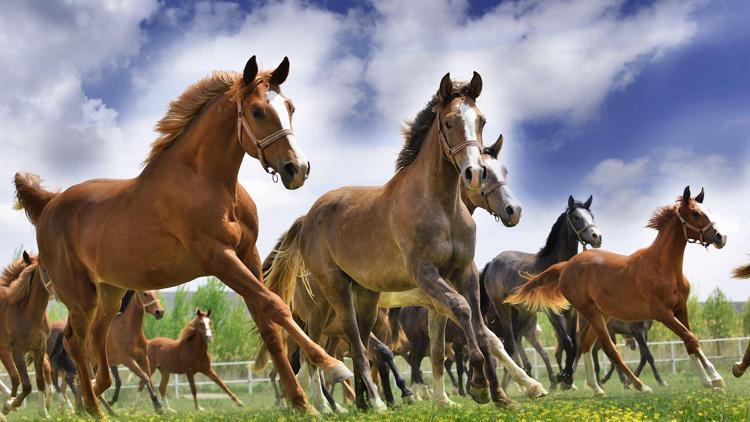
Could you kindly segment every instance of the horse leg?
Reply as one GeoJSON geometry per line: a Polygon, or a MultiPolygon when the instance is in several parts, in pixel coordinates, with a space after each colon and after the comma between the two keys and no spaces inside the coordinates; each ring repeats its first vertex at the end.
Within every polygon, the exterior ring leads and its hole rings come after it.
{"type": "Polygon", "coordinates": [[[112,398],[109,402],[110,406],[113,406],[118,400],[121,387],[122,383],[119,373],[119,369],[117,365],[111,365],[110,368],[112,376],[115,382],[115,390],[113,394],[112,398]]]}
{"type": "MultiPolygon", "coordinates": [[[[319,368],[312,363],[305,357],[300,357],[301,367],[298,373],[298,378],[302,381],[301,385],[308,387],[310,392],[309,397],[311,404],[318,412],[326,414],[335,411],[345,411],[343,407],[339,406],[335,402],[331,403],[326,398],[320,381],[319,368]]],[[[324,329],[328,326],[332,318],[331,308],[326,306],[320,305],[307,310],[307,322],[306,327],[308,336],[314,341],[320,342],[324,329]]],[[[333,341],[329,338],[328,342],[333,341]]]]}
{"type": "Polygon", "coordinates": [[[709,388],[723,388],[725,385],[721,376],[715,369],[702,352],[700,346],[698,339],[685,324],[687,320],[687,309],[679,309],[678,316],[666,311],[665,315],[657,320],[661,322],[682,339],[688,353],[694,364],[695,368],[704,387],[709,388]]]}
{"type": "Polygon", "coordinates": [[[159,366],[160,374],[160,384],[159,389],[162,401],[167,411],[174,412],[174,410],[170,406],[167,397],[167,389],[169,382],[170,377],[170,373],[159,366]]]}
{"type": "Polygon", "coordinates": [[[545,350],[540,341],[535,330],[531,330],[527,333],[526,338],[535,350],[541,357],[544,363],[548,376],[550,383],[550,390],[556,390],[557,386],[557,382],[551,362],[548,354],[545,350]]]}
{"type": "Polygon", "coordinates": [[[98,368],[94,384],[94,394],[98,397],[112,385],[112,379],[110,373],[106,350],[106,344],[111,322],[117,314],[125,290],[105,284],[100,283],[97,287],[97,307],[96,314],[91,327],[91,345],[95,354],[98,368]]]}
{"type": "Polygon", "coordinates": [[[452,345],[454,353],[456,366],[458,388],[458,392],[459,396],[465,396],[466,394],[463,381],[465,372],[464,359],[464,347],[463,338],[459,341],[454,341],[452,345]]]}
{"type": "Polygon", "coordinates": [[[428,330],[430,342],[430,354],[432,366],[433,386],[433,401],[441,406],[454,407],[458,405],[448,397],[445,391],[445,387],[443,377],[443,364],[445,357],[445,331],[447,320],[445,316],[439,314],[432,309],[428,309],[428,330]]]}
{"type": "Polygon", "coordinates": [[[452,395],[456,395],[458,390],[458,385],[456,377],[453,371],[454,359],[447,356],[444,363],[444,371],[448,376],[452,386],[452,395]]]}
{"type": "Polygon", "coordinates": [[[194,373],[189,371],[185,373],[188,380],[192,396],[193,396],[194,402],[194,406],[196,411],[204,411],[205,409],[200,406],[198,402],[197,395],[197,391],[194,378],[194,373]]]}
{"type": "Polygon", "coordinates": [[[33,351],[32,356],[34,364],[36,379],[38,398],[39,413],[42,418],[49,418],[48,408],[52,404],[48,401],[50,396],[47,390],[47,380],[49,377],[48,366],[44,364],[46,363],[45,356],[46,352],[44,347],[39,350],[33,351]]]}
{"type": "Polygon", "coordinates": [[[590,324],[583,325],[578,333],[578,350],[581,355],[580,357],[583,358],[587,385],[593,390],[595,395],[600,396],[606,395],[597,382],[597,378],[594,370],[593,359],[593,349],[597,339],[597,335],[593,328],[590,324]]]}
{"type": "Polygon", "coordinates": [[[212,367],[208,367],[208,369],[202,372],[218,385],[231,399],[239,407],[244,407],[243,403],[226,385],[220,378],[212,367]]]}
{"type": "MultiPolygon", "coordinates": [[[[143,368],[136,360],[131,358],[131,360],[125,362],[125,366],[134,374],[139,378],[142,383],[144,383],[148,391],[152,401],[152,403],[157,414],[161,414],[163,410],[161,403],[158,398],[154,390],[152,382],[150,376],[141,368],[143,368]]],[[[147,362],[142,362],[147,365],[144,365],[148,368],[147,362]]],[[[149,359],[147,357],[143,360],[149,359]]],[[[117,378],[119,378],[119,372],[117,378]]],[[[113,370],[113,374],[115,373],[113,370]]]]}
{"type": "Polygon", "coordinates": [[[552,312],[547,312],[548,318],[556,334],[559,344],[562,348],[558,358],[558,366],[561,362],[562,353],[564,350],[565,356],[565,364],[563,369],[557,374],[557,380],[561,385],[563,390],[571,389],[573,384],[573,365],[576,354],[576,349],[574,339],[571,339],[566,328],[566,323],[563,316],[552,312]]]}
{"type": "MultiPolygon", "coordinates": [[[[11,403],[17,394],[19,385],[21,384],[20,376],[13,359],[11,349],[8,347],[0,347],[0,360],[5,368],[11,380],[11,389],[9,390],[3,385],[6,397],[7,403],[11,403]]],[[[7,414],[4,408],[3,413],[7,414]]]]}
{"type": "Polygon", "coordinates": [[[644,331],[638,331],[634,336],[637,343],[639,347],[641,356],[641,361],[646,362],[650,365],[653,372],[656,380],[660,386],[667,386],[667,383],[663,380],[656,367],[655,363],[654,358],[648,346],[647,339],[646,335],[644,331]]]}
{"type": "Polygon", "coordinates": [[[284,353],[283,341],[275,323],[284,328],[290,337],[302,350],[311,362],[323,369],[326,382],[336,383],[352,376],[350,370],[341,362],[328,355],[321,346],[313,342],[296,323],[288,306],[262,283],[261,261],[256,249],[242,261],[234,250],[208,239],[207,243],[200,240],[190,249],[203,265],[205,271],[221,280],[233,290],[242,296],[256,324],[285,388],[285,395],[297,409],[303,412],[309,412],[309,405],[305,396],[284,353]]]}
{"type": "MultiPolygon", "coordinates": [[[[9,411],[17,409],[22,404],[24,400],[31,392],[32,388],[25,359],[25,351],[17,346],[12,346],[12,353],[13,361],[19,373],[21,381],[21,392],[14,398],[5,403],[9,411]]],[[[4,410],[4,413],[9,413],[4,410]]]]}
{"type": "Polygon", "coordinates": [[[412,391],[408,388],[404,379],[398,370],[395,362],[395,358],[392,351],[388,347],[387,352],[388,352],[387,357],[382,357],[393,375],[395,382],[397,386],[401,392],[402,396],[402,401],[406,404],[410,404],[414,403],[414,397],[412,391]]]}
{"type": "MultiPolygon", "coordinates": [[[[402,394],[402,399],[406,404],[413,403],[413,395],[407,386],[397,369],[394,360],[394,355],[390,348],[381,341],[372,333],[370,335],[370,345],[377,354],[379,366],[378,367],[380,374],[382,384],[387,398],[390,391],[389,371],[393,373],[395,382],[402,394]]],[[[390,392],[391,405],[393,405],[393,396],[390,392]]]]}
{"type": "Polygon", "coordinates": [[[738,378],[741,377],[750,365],[750,344],[749,342],[741,361],[735,362],[732,367],[732,372],[734,376],[738,378]]]}

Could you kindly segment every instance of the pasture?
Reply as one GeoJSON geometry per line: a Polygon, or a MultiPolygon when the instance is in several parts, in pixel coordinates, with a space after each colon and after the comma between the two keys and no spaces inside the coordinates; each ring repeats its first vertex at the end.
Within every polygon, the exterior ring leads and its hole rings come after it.
{"type": "MultiPolygon", "coordinates": [[[[451,396],[462,407],[453,409],[438,408],[428,401],[422,401],[412,405],[400,405],[382,414],[358,411],[349,404],[349,414],[326,416],[320,420],[393,421],[429,421],[474,420],[533,421],[539,420],[580,421],[600,420],[629,421],[655,420],[662,421],[747,420],[750,416],[750,378],[734,379],[725,369],[729,361],[719,360],[718,364],[728,384],[724,392],[713,392],[700,387],[692,371],[681,371],[676,374],[665,373],[669,387],[658,388],[649,370],[641,377],[647,384],[655,387],[652,394],[640,394],[632,390],[624,390],[618,382],[609,382],[603,386],[607,394],[607,398],[595,398],[584,384],[580,370],[576,379],[577,391],[555,392],[542,399],[531,401],[522,396],[513,385],[507,393],[518,403],[515,409],[498,409],[491,405],[477,405],[467,398],[451,396]]],[[[122,401],[115,408],[119,416],[113,420],[153,421],[276,420],[310,420],[290,410],[279,410],[274,407],[273,391],[268,383],[257,385],[252,396],[238,388],[239,396],[247,406],[239,410],[224,396],[213,391],[199,395],[206,412],[196,413],[193,409],[192,400],[184,389],[180,399],[171,399],[170,404],[178,413],[155,416],[145,394],[135,405],[133,391],[126,391],[122,401]]],[[[10,416],[9,421],[39,419],[32,399],[27,407],[10,416]]],[[[74,421],[88,419],[62,412],[57,401],[51,414],[55,421],[74,421]]]]}

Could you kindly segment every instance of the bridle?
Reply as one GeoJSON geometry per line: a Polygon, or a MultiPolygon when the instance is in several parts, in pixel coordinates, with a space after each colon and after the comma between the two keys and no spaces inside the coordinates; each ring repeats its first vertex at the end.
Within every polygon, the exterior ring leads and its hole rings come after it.
{"type": "Polygon", "coordinates": [[[138,298],[145,310],[148,306],[150,306],[156,304],[159,302],[158,298],[154,298],[153,300],[147,303],[145,303],[141,295],[141,292],[138,292],[138,298]]]}
{"type": "Polygon", "coordinates": [[[456,155],[468,147],[475,146],[481,151],[483,147],[482,143],[475,139],[468,139],[452,147],[448,144],[446,136],[444,134],[442,121],[439,110],[435,113],[437,114],[438,132],[438,136],[441,144],[441,148],[444,158],[448,161],[453,164],[456,169],[460,172],[460,168],[456,160],[456,155]]]}
{"type": "Polygon", "coordinates": [[[43,287],[47,290],[49,294],[55,298],[55,300],[59,301],[59,300],[52,286],[52,281],[50,280],[48,275],[45,269],[40,266],[38,266],[38,270],[40,273],[40,277],[42,281],[43,287]]]}
{"type": "Polygon", "coordinates": [[[687,222],[681,215],[679,210],[680,206],[676,204],[675,209],[675,213],[682,224],[684,234],[685,238],[688,243],[692,243],[699,244],[706,248],[711,245],[711,242],[704,241],[704,234],[714,226],[714,223],[710,221],[702,228],[697,227],[687,222]],[[689,238],[687,233],[687,229],[691,229],[699,234],[699,239],[693,239],[689,238]]]}
{"type": "Polygon", "coordinates": [[[570,217],[571,210],[569,207],[566,211],[566,219],[569,226],[571,230],[576,234],[577,242],[581,244],[584,251],[588,250],[587,249],[588,242],[582,239],[581,234],[586,230],[592,227],[597,227],[593,222],[585,225],[580,229],[576,229],[576,228],[570,217]]]}
{"type": "Polygon", "coordinates": [[[507,184],[505,180],[500,180],[492,184],[483,186],[480,190],[480,194],[483,199],[485,203],[485,209],[494,217],[496,222],[499,222],[501,219],[500,215],[491,209],[489,202],[489,195],[493,193],[494,191],[507,184]]]}
{"type": "MultiPolygon", "coordinates": [[[[245,132],[257,151],[257,158],[260,162],[263,169],[272,176],[274,183],[278,182],[278,173],[274,170],[269,168],[265,159],[264,150],[274,142],[286,136],[292,136],[294,132],[290,129],[281,129],[259,140],[252,131],[242,109],[242,102],[244,98],[236,101],[237,107],[237,134],[240,145],[243,149],[247,150],[244,145],[242,135],[242,128],[245,132]]],[[[261,81],[257,79],[250,88],[250,91],[254,90],[261,81]]]]}

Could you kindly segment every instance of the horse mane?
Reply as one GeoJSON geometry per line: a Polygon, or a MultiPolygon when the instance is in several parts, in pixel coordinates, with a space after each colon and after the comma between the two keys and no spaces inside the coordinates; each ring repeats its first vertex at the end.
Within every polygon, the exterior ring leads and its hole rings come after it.
{"type": "Polygon", "coordinates": [[[188,340],[190,338],[194,335],[195,335],[196,330],[195,323],[196,317],[193,317],[188,323],[182,330],[178,339],[178,341],[188,340]]]}
{"type": "Polygon", "coordinates": [[[127,290],[121,301],[121,304],[118,313],[120,314],[124,312],[127,308],[135,294],[135,290],[127,290]]]}
{"type": "MultiPolygon", "coordinates": [[[[404,144],[397,157],[395,168],[396,172],[408,166],[414,162],[428,133],[437,113],[437,109],[442,99],[435,94],[427,103],[422,110],[419,111],[414,118],[405,122],[401,130],[402,135],[404,138],[404,144]]],[[[452,81],[453,89],[450,96],[446,101],[459,97],[468,95],[469,83],[465,81],[452,81]]]]}
{"type": "Polygon", "coordinates": [[[10,304],[16,304],[27,301],[31,290],[31,282],[33,275],[39,265],[33,262],[33,264],[26,266],[20,273],[16,279],[12,281],[8,287],[8,294],[7,299],[10,304]]]}
{"type": "MultiPolygon", "coordinates": [[[[155,129],[160,135],[151,145],[151,150],[143,163],[144,166],[151,162],[163,151],[167,149],[180,139],[192,122],[197,118],[208,103],[219,95],[229,92],[232,99],[242,98],[246,92],[259,84],[254,83],[247,87],[240,73],[227,71],[215,71],[210,75],[201,79],[187,88],[182,94],[170,103],[168,111],[162,119],[157,122],[155,129]]],[[[271,73],[267,71],[258,72],[257,80],[268,83],[271,73]]]]}
{"type": "MultiPolygon", "coordinates": [[[[658,208],[654,213],[645,227],[650,228],[660,231],[665,228],[675,214],[675,204],[670,205],[666,205],[658,208]]],[[[681,196],[677,199],[676,204],[683,200],[681,196]]]]}
{"type": "MultiPolygon", "coordinates": [[[[549,254],[553,252],[557,244],[558,234],[562,230],[565,220],[565,216],[568,211],[567,207],[566,210],[561,214],[553,225],[551,229],[545,244],[539,251],[536,256],[543,256],[549,254]]],[[[583,203],[579,201],[575,201],[574,205],[574,209],[583,207],[583,203]]]]}
{"type": "Polygon", "coordinates": [[[27,264],[25,262],[22,258],[18,258],[3,269],[0,278],[0,286],[4,287],[8,287],[12,282],[18,278],[22,271],[26,268],[27,264]]]}

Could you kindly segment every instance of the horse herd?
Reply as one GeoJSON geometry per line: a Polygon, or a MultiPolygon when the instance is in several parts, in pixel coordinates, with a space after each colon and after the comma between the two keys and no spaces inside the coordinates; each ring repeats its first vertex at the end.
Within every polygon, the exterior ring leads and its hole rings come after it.
{"type": "MultiPolygon", "coordinates": [[[[662,323],[682,339],[702,384],[711,388],[724,388],[724,382],[691,333],[686,304],[690,286],[681,269],[687,243],[722,248],[727,241],[703,206],[704,191],[693,197],[688,186],[676,201],[657,210],[647,225],[659,232],[651,245],[626,256],[600,250],[602,234],[594,221],[591,197],[582,202],[570,197],[539,253],[502,252],[480,271],[474,262],[477,229],[471,214],[480,207],[510,228],[518,224],[522,210],[507,184],[507,170],[499,161],[503,137],[486,147],[483,140],[484,116],[476,101],[482,91],[482,79],[476,71],[469,82],[453,81],[448,73],[440,80],[437,92],[403,129],[404,144],[398,156],[395,174],[381,187],[343,187],[324,194],[283,235],[264,263],[256,246],[259,224],[255,203],[237,178],[245,154],[257,159],[264,170],[290,190],[302,187],[311,171],[292,130],[293,102],[280,91],[291,69],[287,57],[272,71],[260,71],[254,55],[247,62],[242,74],[218,71],[194,84],[175,100],[155,128],[159,134],[138,177],[125,180],[99,179],[83,182],[58,193],[44,189],[38,176],[23,171],[15,174],[16,200],[36,229],[39,257],[26,254],[7,268],[0,282],[0,358],[12,376],[17,367],[24,384],[19,395],[16,378],[6,411],[18,406],[31,389],[26,370],[27,355],[35,363],[42,413],[49,406],[44,367],[48,358],[56,373],[61,370],[69,387],[80,390],[79,406],[92,415],[101,415],[102,393],[115,381],[119,388],[118,363],[127,366],[143,381],[158,412],[162,407],[149,378],[159,368],[163,401],[169,372],[186,372],[195,396],[193,373],[204,372],[241,405],[211,369],[206,346],[212,335],[210,312],[197,311],[178,340],[144,338],[142,324],[144,313],[164,314],[152,290],[172,287],[205,275],[216,276],[244,299],[264,344],[256,363],[259,368],[270,358],[283,387],[280,394],[298,411],[312,413],[342,410],[329,391],[335,384],[354,378],[353,394],[359,408],[385,409],[377,379],[387,402],[394,403],[388,376],[392,371],[406,401],[413,395],[393,365],[393,353],[403,353],[412,365],[412,382],[420,382],[419,362],[429,352],[433,373],[432,399],[444,406],[454,405],[445,392],[443,374],[450,361],[459,367],[458,387],[478,403],[513,404],[504,391],[511,378],[533,399],[548,393],[522,366],[522,337],[543,353],[535,332],[537,311],[545,311],[558,337],[560,373],[554,376],[547,354],[543,354],[552,387],[571,388],[577,360],[583,359],[587,385],[602,395],[592,349],[598,343],[622,376],[639,391],[651,391],[637,376],[646,363],[654,364],[645,342],[652,319],[662,323]],[[642,362],[635,374],[625,365],[611,338],[615,332],[632,337],[642,350],[642,362]],[[51,295],[67,306],[68,320],[48,325],[45,309],[51,295]],[[352,358],[354,374],[340,361],[345,353],[352,358]],[[498,363],[507,373],[501,382],[495,369],[498,363]],[[299,381],[309,386],[311,405],[299,381]]],[[[737,377],[750,365],[750,350],[732,369],[737,377]]],[[[750,277],[750,268],[737,269],[736,276],[750,277]]]]}

